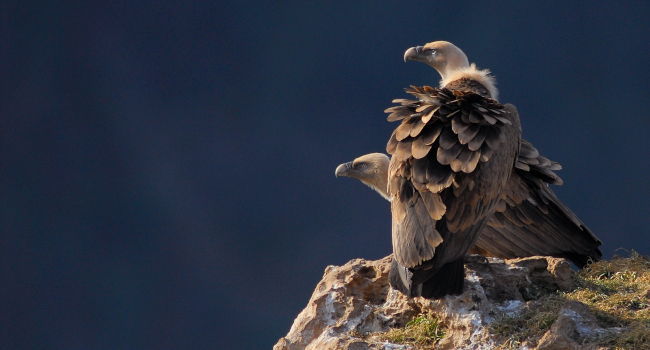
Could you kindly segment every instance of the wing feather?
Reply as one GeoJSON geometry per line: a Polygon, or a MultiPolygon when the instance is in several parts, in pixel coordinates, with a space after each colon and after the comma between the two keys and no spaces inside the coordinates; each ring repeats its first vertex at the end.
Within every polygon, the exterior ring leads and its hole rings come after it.
{"type": "MultiPolygon", "coordinates": [[[[482,202],[486,201],[497,202],[477,195],[472,196],[467,200],[456,199],[455,194],[465,196],[475,190],[476,181],[462,176],[473,174],[505,141],[499,129],[507,125],[498,118],[509,121],[509,115],[502,113],[503,105],[479,95],[462,91],[412,86],[406,91],[416,97],[417,101],[402,99],[395,100],[399,105],[386,109],[389,121],[401,121],[388,141],[387,150],[392,156],[389,172],[389,194],[393,216],[393,246],[396,262],[406,267],[413,268],[433,258],[436,250],[443,241],[443,236],[438,230],[439,226],[451,234],[456,229],[468,230],[484,221],[484,209],[495,205],[482,202]],[[446,226],[440,226],[442,221],[447,222],[446,226]],[[452,185],[462,187],[458,191],[452,185]]],[[[454,246],[445,245],[446,249],[464,253],[469,248],[455,238],[454,246]]]]}

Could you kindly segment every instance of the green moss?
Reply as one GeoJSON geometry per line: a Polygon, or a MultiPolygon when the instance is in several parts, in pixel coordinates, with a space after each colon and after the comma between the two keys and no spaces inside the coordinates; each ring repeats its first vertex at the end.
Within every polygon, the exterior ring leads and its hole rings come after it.
{"type": "Polygon", "coordinates": [[[443,338],[445,334],[444,329],[440,324],[438,319],[434,317],[426,315],[420,315],[407,323],[404,328],[394,328],[385,333],[379,335],[380,338],[389,342],[398,344],[423,345],[433,345],[443,338]]]}

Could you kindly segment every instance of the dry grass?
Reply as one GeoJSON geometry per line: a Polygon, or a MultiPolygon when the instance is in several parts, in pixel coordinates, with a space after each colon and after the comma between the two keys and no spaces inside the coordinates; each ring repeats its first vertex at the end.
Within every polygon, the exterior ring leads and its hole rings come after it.
{"type": "Polygon", "coordinates": [[[578,288],[572,292],[566,293],[566,298],[579,301],[587,305],[592,309],[599,320],[606,326],[625,327],[625,331],[618,335],[604,339],[600,344],[617,349],[650,349],[650,259],[632,251],[629,258],[615,258],[609,261],[603,261],[590,265],[578,274],[578,288]]]}
{"type": "Polygon", "coordinates": [[[566,300],[573,300],[586,304],[597,318],[603,327],[624,327],[624,331],[599,340],[599,345],[612,349],[650,349],[650,260],[632,251],[629,258],[616,257],[608,261],[602,261],[589,265],[577,274],[577,286],[573,291],[548,295],[530,303],[518,314],[514,316],[503,315],[491,325],[491,331],[504,339],[501,346],[505,349],[519,348],[524,343],[535,344],[557,318],[557,313],[566,300]]]}
{"type": "Polygon", "coordinates": [[[495,322],[491,324],[491,333],[498,335],[506,339],[500,348],[507,349],[517,349],[524,343],[533,339],[537,340],[548,330],[558,317],[558,312],[566,300],[560,294],[551,294],[534,301],[529,302],[520,312],[515,315],[501,315],[495,322]]]}

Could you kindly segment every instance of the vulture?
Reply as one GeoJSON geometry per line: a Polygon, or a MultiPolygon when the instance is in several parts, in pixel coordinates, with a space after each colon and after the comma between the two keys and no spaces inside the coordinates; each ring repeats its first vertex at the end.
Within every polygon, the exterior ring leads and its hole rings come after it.
{"type": "Polygon", "coordinates": [[[393,100],[397,105],[387,109],[388,121],[401,121],[388,140],[387,151],[393,158],[378,154],[363,156],[351,163],[337,167],[337,174],[355,177],[374,188],[391,201],[393,260],[390,277],[391,286],[408,295],[437,298],[462,292],[464,277],[463,257],[472,247],[475,252],[506,258],[535,255],[553,255],[567,257],[580,266],[601,255],[598,249],[600,242],[571,211],[562,204],[548,187],[548,183],[561,184],[561,179],[552,172],[560,166],[544,157],[528,142],[521,139],[521,129],[517,110],[512,104],[499,104],[494,79],[487,70],[479,70],[458,47],[448,42],[439,41],[408,49],[403,60],[422,62],[436,69],[442,78],[439,88],[412,86],[405,91],[416,98],[393,100]],[[351,176],[355,162],[362,165],[368,174],[351,176]]]}
{"type": "Polygon", "coordinates": [[[514,106],[501,104],[493,98],[496,94],[495,84],[489,72],[470,65],[466,56],[459,48],[448,42],[439,41],[408,49],[403,58],[425,63],[436,69],[442,77],[441,88],[411,86],[405,90],[416,99],[399,99],[392,101],[398,105],[386,109],[388,122],[399,122],[389,139],[386,149],[392,156],[389,163],[387,187],[391,205],[393,257],[395,261],[389,276],[392,286],[410,296],[421,296],[435,299],[450,294],[462,294],[464,278],[464,256],[475,243],[481,231],[494,211],[511,173],[517,157],[521,135],[518,113],[514,106]]]}

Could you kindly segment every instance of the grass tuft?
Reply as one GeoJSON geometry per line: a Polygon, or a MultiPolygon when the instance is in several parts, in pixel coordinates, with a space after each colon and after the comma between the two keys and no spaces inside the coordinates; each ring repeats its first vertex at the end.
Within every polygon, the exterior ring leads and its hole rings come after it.
{"type": "Polygon", "coordinates": [[[434,317],[426,315],[420,315],[407,323],[404,328],[394,328],[384,333],[379,335],[382,340],[397,344],[404,344],[424,346],[432,345],[443,339],[445,332],[438,319],[434,317]]]}

